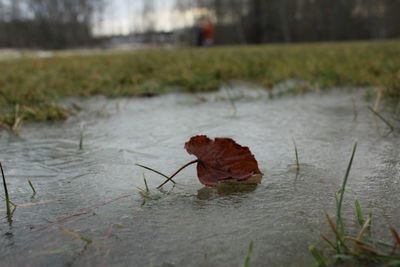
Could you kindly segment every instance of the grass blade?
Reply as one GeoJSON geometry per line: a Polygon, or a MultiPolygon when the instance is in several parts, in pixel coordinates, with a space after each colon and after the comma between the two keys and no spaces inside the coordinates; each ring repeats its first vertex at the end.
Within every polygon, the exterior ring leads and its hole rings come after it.
{"type": "Polygon", "coordinates": [[[251,258],[253,249],[253,241],[251,241],[249,245],[248,253],[245,260],[244,267],[250,267],[251,258]]]}
{"type": "Polygon", "coordinates": [[[11,128],[13,133],[17,136],[18,136],[20,131],[23,120],[23,117],[19,116],[20,106],[19,104],[16,104],[15,109],[15,113],[14,120],[13,124],[11,128]]]}
{"type": "MultiPolygon", "coordinates": [[[[134,164],[142,168],[149,170],[162,176],[167,179],[168,179],[170,178],[166,175],[156,170],[151,168],[144,165],[138,164],[134,164]]],[[[174,183],[175,184],[176,182],[171,179],[170,181],[174,183]]]]}
{"type": "Polygon", "coordinates": [[[395,241],[397,242],[398,246],[400,246],[400,237],[397,231],[392,227],[390,227],[390,230],[392,234],[395,241]]]}
{"type": "MultiPolygon", "coordinates": [[[[369,231],[367,232],[369,237],[371,237],[372,233],[371,235],[371,223],[370,223],[367,229],[369,231]]],[[[368,215],[368,219],[370,219],[372,223],[372,212],[370,211],[368,215]]]]}
{"type": "Polygon", "coordinates": [[[230,103],[233,109],[233,117],[236,117],[237,113],[237,110],[236,105],[234,99],[231,95],[229,91],[231,89],[226,89],[227,95],[230,103]]]}
{"type": "Polygon", "coordinates": [[[327,266],[324,259],[323,258],[321,254],[317,248],[313,246],[311,246],[310,245],[309,250],[318,264],[319,267],[327,266]]]}
{"type": "MultiPolygon", "coordinates": [[[[341,213],[342,205],[345,191],[348,179],[352,165],[354,157],[357,147],[357,141],[356,141],[353,146],[353,148],[349,163],[345,174],[342,186],[340,190],[340,197],[337,206],[337,221],[336,225],[339,229],[340,232],[343,232],[343,227],[341,213]]],[[[337,241],[338,243],[339,239],[337,239],[337,241]]]]}
{"type": "Polygon", "coordinates": [[[378,255],[378,252],[372,248],[370,247],[366,247],[358,243],[355,243],[355,246],[357,250],[367,254],[374,255],[378,255]]]}
{"type": "MultiPolygon", "coordinates": [[[[143,189],[138,187],[139,192],[143,198],[147,198],[151,199],[150,195],[150,191],[147,183],[147,180],[144,173],[143,174],[143,178],[145,186],[145,189],[143,189]]],[[[144,204],[143,202],[142,205],[144,204]]]]}
{"type": "Polygon", "coordinates": [[[326,217],[328,221],[330,227],[334,233],[336,237],[336,249],[340,254],[340,247],[342,247],[347,251],[349,251],[349,249],[344,242],[344,241],[336,226],[333,221],[332,217],[327,214],[326,213],[326,217]]]}
{"type": "Polygon", "coordinates": [[[83,148],[84,131],[84,123],[81,123],[80,128],[80,135],[79,146],[79,150],[82,150],[83,148]]]}
{"type": "Polygon", "coordinates": [[[334,241],[333,243],[329,238],[322,234],[320,234],[320,237],[325,241],[335,250],[337,250],[337,248],[335,244],[334,245],[334,241]]]}
{"type": "Polygon", "coordinates": [[[361,241],[361,240],[363,236],[365,231],[370,227],[371,223],[371,217],[369,217],[362,227],[358,236],[357,239],[361,241]]]}
{"type": "Polygon", "coordinates": [[[394,128],[392,124],[386,119],[375,110],[369,106],[368,105],[368,109],[375,115],[379,118],[390,128],[391,132],[394,131],[394,128]]]}
{"type": "Polygon", "coordinates": [[[364,252],[371,254],[379,254],[379,252],[369,244],[360,240],[357,238],[352,237],[348,236],[347,236],[343,238],[346,240],[348,240],[354,242],[355,246],[355,248],[364,252]]]}
{"type": "Polygon", "coordinates": [[[146,192],[150,192],[147,182],[146,178],[143,172],[143,176],[145,187],[146,192]]]}
{"type": "Polygon", "coordinates": [[[356,214],[358,223],[359,223],[360,227],[363,227],[365,222],[364,218],[364,214],[361,208],[360,204],[358,200],[356,200],[355,203],[356,214]]]}
{"type": "MultiPolygon", "coordinates": [[[[18,205],[14,203],[10,200],[8,200],[8,201],[12,206],[16,208],[17,206],[18,205]]],[[[5,199],[5,198],[1,196],[0,196],[4,201],[5,199]]],[[[18,206],[20,206],[19,204],[18,206]]]]}
{"type": "Polygon", "coordinates": [[[28,178],[28,183],[31,188],[33,192],[33,195],[37,194],[36,193],[36,191],[33,185],[29,179],[28,178]]]}
{"type": "Polygon", "coordinates": [[[62,227],[60,227],[59,230],[60,231],[65,233],[75,238],[83,241],[89,244],[93,241],[80,235],[76,233],[66,229],[62,227]]]}
{"type": "Polygon", "coordinates": [[[300,166],[299,159],[297,146],[295,140],[293,139],[294,148],[296,160],[297,169],[300,169],[300,166]]]}
{"type": "Polygon", "coordinates": [[[358,114],[356,104],[354,98],[352,98],[353,115],[353,120],[356,121],[358,116],[358,114]]]}
{"type": "Polygon", "coordinates": [[[1,162],[0,163],[0,167],[2,175],[4,191],[5,196],[6,208],[7,216],[10,221],[11,218],[11,213],[10,202],[9,197],[8,190],[7,186],[3,169],[1,162]]]}

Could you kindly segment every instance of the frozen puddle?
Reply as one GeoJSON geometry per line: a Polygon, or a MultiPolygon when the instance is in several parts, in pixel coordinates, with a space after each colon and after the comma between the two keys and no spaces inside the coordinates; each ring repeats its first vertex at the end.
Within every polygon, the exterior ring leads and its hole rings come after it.
{"type": "Polygon", "coordinates": [[[334,215],[335,209],[334,195],[341,185],[354,140],[359,144],[350,177],[344,212],[348,228],[355,227],[353,203],[357,198],[364,209],[374,213],[373,231],[383,239],[390,237],[389,224],[400,230],[400,141],[398,131],[387,135],[388,129],[368,111],[366,101],[357,94],[347,94],[336,92],[270,99],[262,90],[223,91],[217,93],[196,95],[173,94],[152,98],[108,100],[98,97],[80,103],[85,110],[78,116],[56,124],[26,124],[22,129],[20,140],[0,131],[0,159],[3,163],[12,201],[20,205],[14,213],[12,225],[8,224],[2,202],[0,230],[0,260],[3,266],[62,266],[66,265],[93,266],[242,266],[246,257],[249,244],[253,240],[254,248],[251,260],[253,266],[300,266],[314,263],[307,246],[321,244],[319,232],[329,233],[324,211],[334,215]],[[205,134],[211,137],[231,137],[252,151],[265,175],[261,185],[252,191],[223,194],[204,189],[197,179],[195,166],[188,167],[174,179],[179,183],[174,189],[167,185],[164,192],[151,190],[158,200],[143,200],[136,187],[143,187],[143,172],[152,190],[163,181],[162,177],[137,167],[135,163],[143,164],[168,174],[195,158],[186,153],[182,145],[191,137],[198,134],[205,134]],[[296,140],[302,165],[298,174],[296,170],[292,138],[296,140]],[[85,121],[83,151],[78,149],[81,120],[85,121]],[[38,193],[33,196],[26,179],[31,180],[38,193]],[[72,236],[68,230],[92,241],[92,244],[72,236]],[[354,120],[352,97],[355,101],[358,115],[354,120]]]}

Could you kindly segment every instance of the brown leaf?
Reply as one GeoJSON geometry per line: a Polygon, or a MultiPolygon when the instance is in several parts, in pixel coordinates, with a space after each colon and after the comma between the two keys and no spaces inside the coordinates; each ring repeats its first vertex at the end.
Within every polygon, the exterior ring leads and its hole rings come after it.
{"type": "Polygon", "coordinates": [[[193,154],[198,158],[197,167],[197,171],[198,177],[201,183],[208,186],[216,186],[221,181],[232,179],[242,181],[250,178],[256,174],[262,174],[258,167],[257,161],[250,151],[248,147],[241,146],[233,140],[229,138],[216,138],[213,140],[203,135],[201,136],[194,136],[185,144],[185,148],[189,154],[193,154]]]}

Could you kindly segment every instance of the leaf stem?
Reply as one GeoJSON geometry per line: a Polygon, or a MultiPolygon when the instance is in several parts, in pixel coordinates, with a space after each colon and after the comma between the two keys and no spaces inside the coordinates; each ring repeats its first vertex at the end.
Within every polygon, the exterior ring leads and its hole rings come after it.
{"type": "Polygon", "coordinates": [[[158,189],[162,187],[164,185],[169,181],[181,171],[185,168],[193,164],[198,162],[197,158],[196,160],[194,160],[186,164],[179,169],[165,181],[159,186],[156,188],[158,189]]]}

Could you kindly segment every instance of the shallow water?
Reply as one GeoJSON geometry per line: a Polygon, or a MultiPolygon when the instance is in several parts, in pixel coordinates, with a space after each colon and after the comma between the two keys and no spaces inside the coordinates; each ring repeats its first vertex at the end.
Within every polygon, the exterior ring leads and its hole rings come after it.
{"type": "MultiPolygon", "coordinates": [[[[389,224],[400,230],[400,141],[398,131],[388,134],[388,128],[367,110],[368,103],[357,92],[349,93],[332,92],[271,99],[260,89],[244,90],[239,88],[232,91],[223,90],[217,93],[196,95],[172,94],[154,98],[109,100],[99,97],[79,102],[83,109],[78,115],[64,122],[52,124],[37,123],[24,125],[19,139],[0,131],[0,159],[3,163],[12,201],[20,205],[15,211],[12,224],[7,223],[3,206],[0,227],[0,260],[2,266],[62,266],[66,265],[167,266],[243,266],[250,241],[255,245],[251,259],[253,266],[307,266],[314,263],[307,246],[321,244],[319,232],[329,232],[324,212],[335,213],[334,196],[341,184],[348,163],[354,139],[358,140],[358,148],[349,180],[349,189],[346,193],[344,212],[349,229],[355,229],[353,199],[360,200],[362,207],[374,214],[373,230],[379,238],[390,240],[389,224]],[[194,166],[189,167],[176,177],[177,187],[166,186],[163,193],[153,189],[163,181],[162,177],[138,167],[134,163],[148,165],[169,175],[182,165],[194,159],[182,147],[192,135],[205,134],[211,137],[232,137],[240,144],[250,147],[265,175],[263,181],[254,191],[220,194],[212,189],[204,189],[198,180],[194,166]],[[143,199],[136,187],[143,187],[143,172],[146,176],[154,199],[143,199]],[[292,137],[296,140],[301,164],[300,171],[296,171],[292,137]],[[89,244],[62,231],[61,227],[93,241],[89,244]],[[82,120],[84,124],[83,151],[78,146],[82,120]],[[31,180],[38,194],[33,195],[26,179],[31,180]],[[354,119],[353,98],[359,115],[354,119]]],[[[70,99],[67,104],[78,101],[70,99]]]]}

